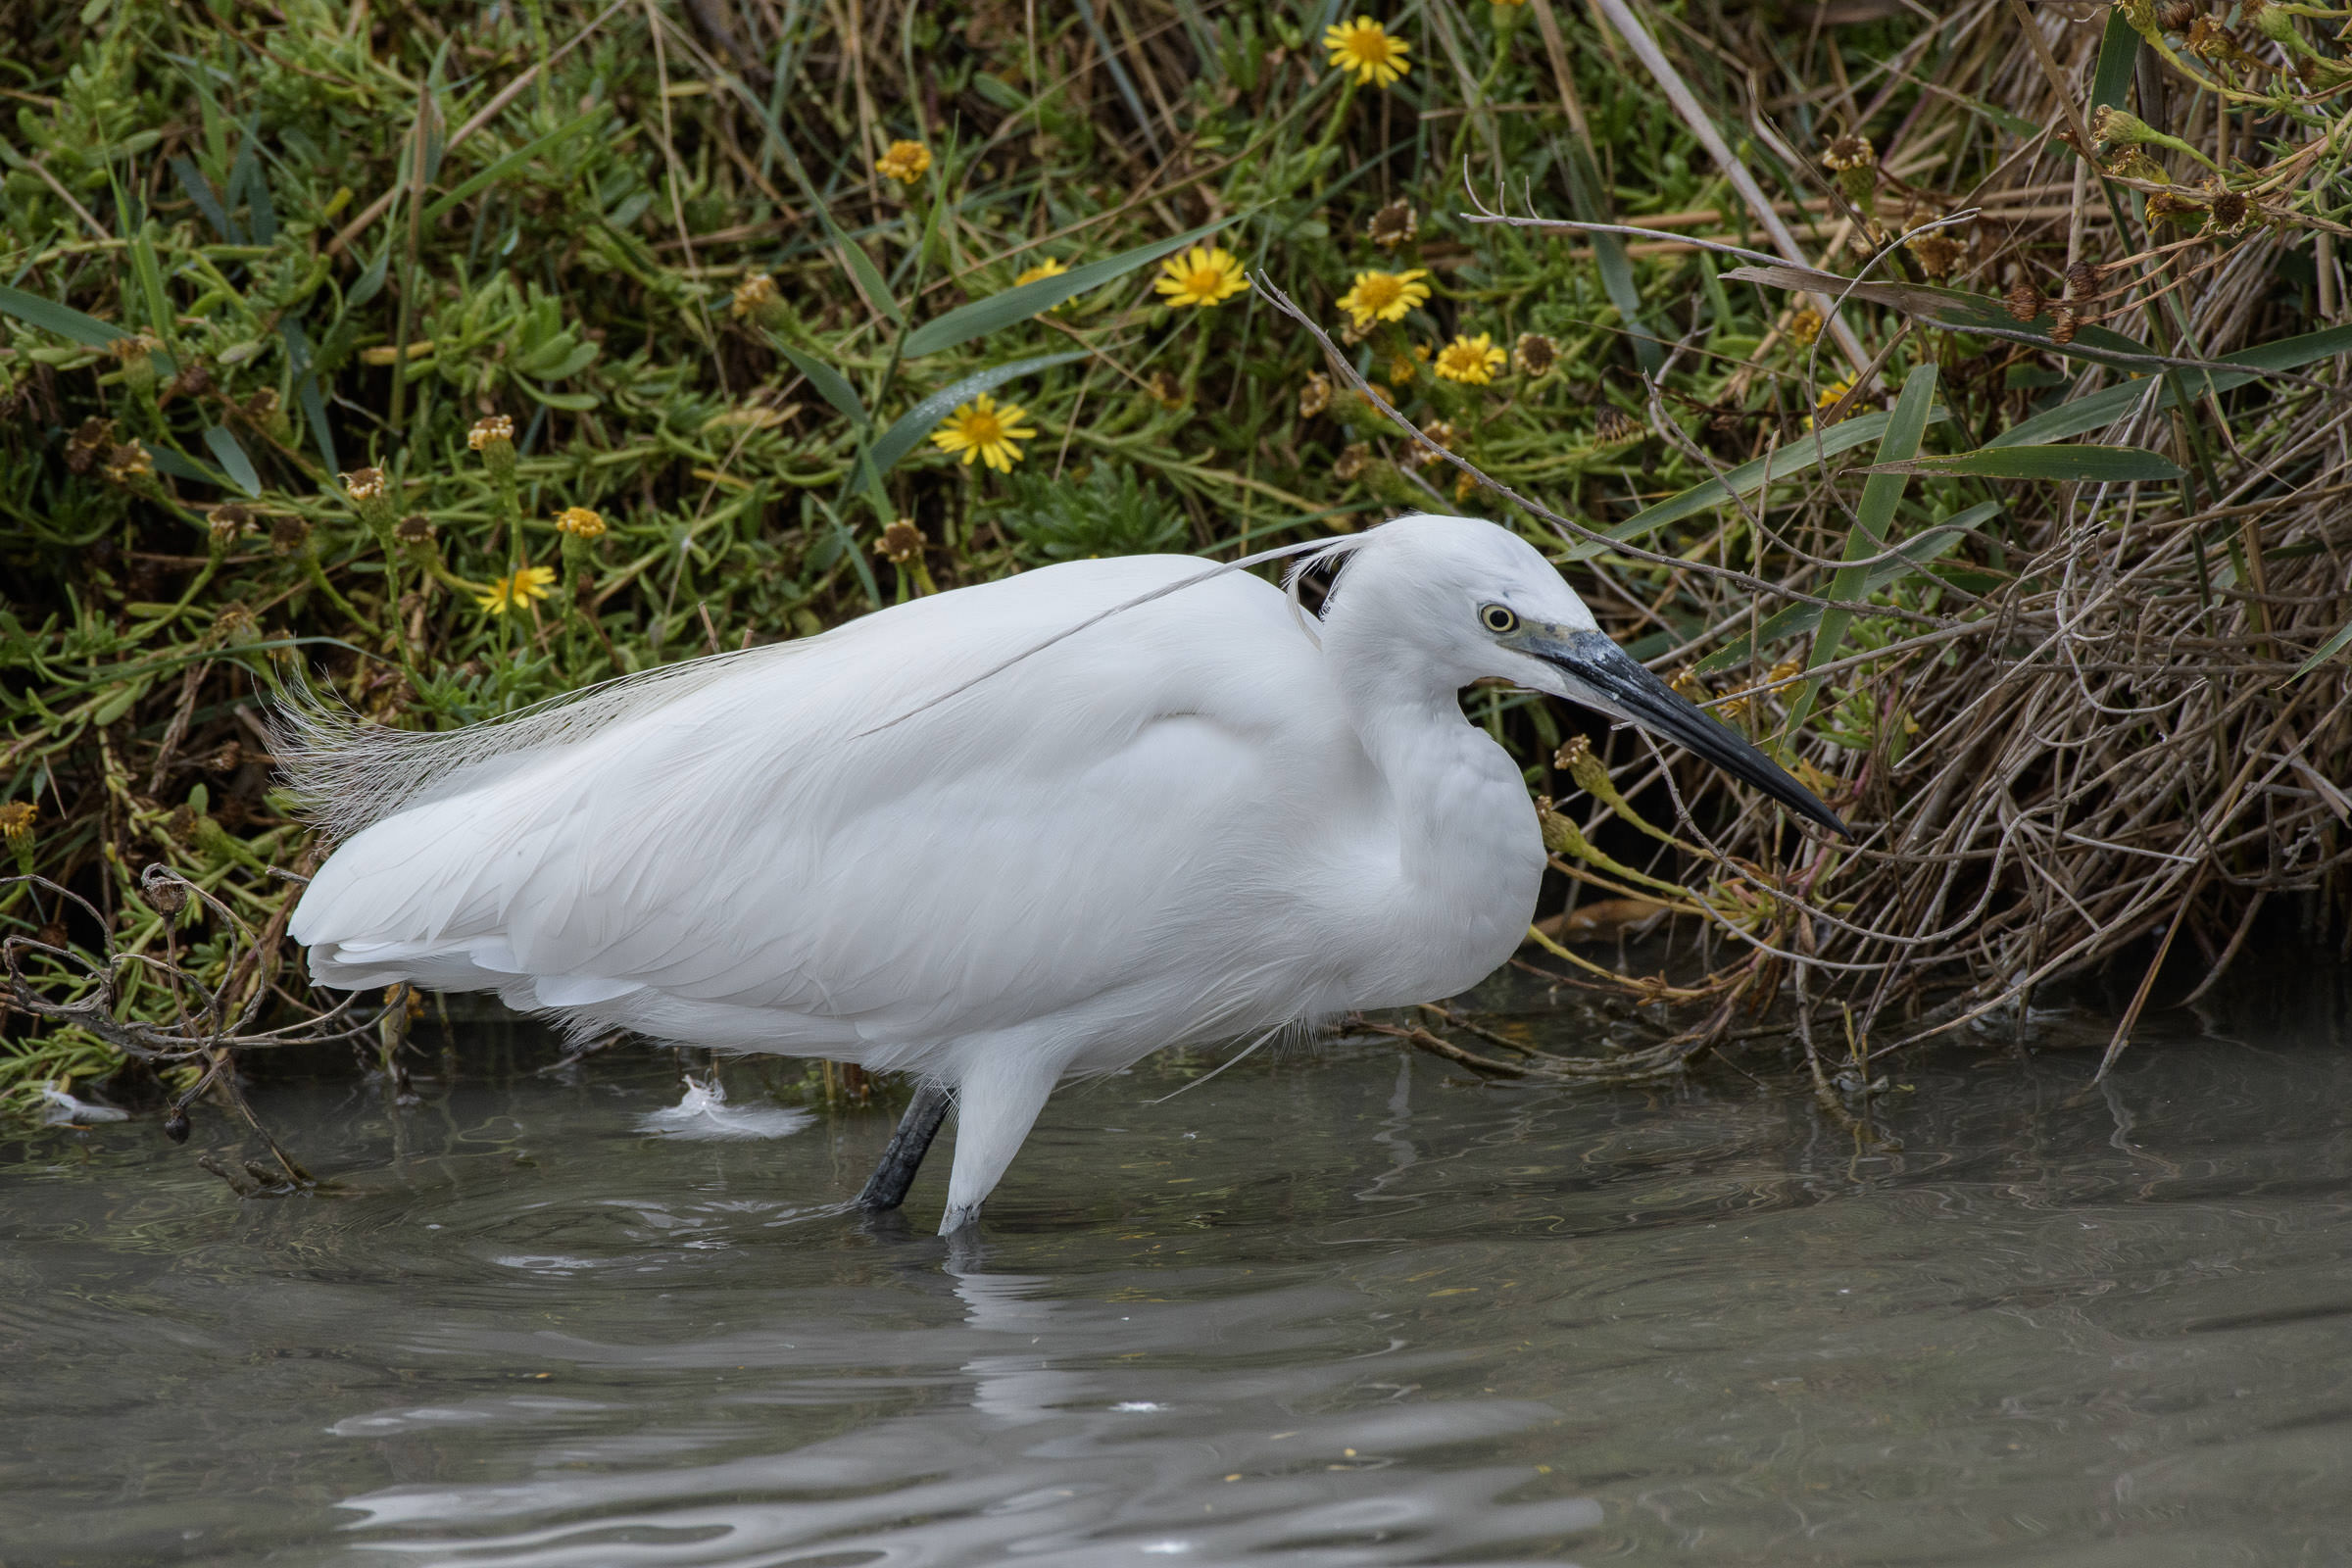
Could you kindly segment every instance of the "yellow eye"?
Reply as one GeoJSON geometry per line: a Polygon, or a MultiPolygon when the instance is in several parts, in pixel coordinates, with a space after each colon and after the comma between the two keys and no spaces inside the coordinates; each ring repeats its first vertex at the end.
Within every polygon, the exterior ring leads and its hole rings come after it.
{"type": "Polygon", "coordinates": [[[1519,618],[1509,608],[1496,604],[1491,604],[1482,608],[1480,614],[1482,622],[1492,633],[1506,634],[1516,629],[1519,624],[1519,618]]]}

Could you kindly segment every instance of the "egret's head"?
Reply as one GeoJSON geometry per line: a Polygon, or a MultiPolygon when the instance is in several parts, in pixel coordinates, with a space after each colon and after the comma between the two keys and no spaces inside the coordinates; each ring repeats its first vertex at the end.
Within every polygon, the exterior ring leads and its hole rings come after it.
{"type": "Polygon", "coordinates": [[[1409,628],[1416,655],[1435,660],[1453,685],[1494,676],[1625,720],[1683,746],[1836,833],[1848,830],[1823,804],[1731,727],[1692,705],[1610,641],[1569,584],[1534,547],[1508,530],[1481,520],[1421,514],[1396,518],[1372,531],[1351,553],[1334,596],[1395,629],[1409,628]]]}

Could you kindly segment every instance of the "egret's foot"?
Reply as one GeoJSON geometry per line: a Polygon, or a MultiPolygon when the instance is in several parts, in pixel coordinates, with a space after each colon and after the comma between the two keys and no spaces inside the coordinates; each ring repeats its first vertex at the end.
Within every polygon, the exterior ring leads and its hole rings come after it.
{"type": "Polygon", "coordinates": [[[977,1238],[981,1206],[978,1202],[970,1204],[950,1206],[943,1214],[938,1234],[947,1238],[977,1238]]]}
{"type": "Polygon", "coordinates": [[[946,1089],[927,1080],[918,1083],[913,1100],[904,1114],[884,1153],[857,1199],[857,1205],[872,1212],[897,1209],[904,1202],[923,1159],[942,1125],[952,1102],[946,1089]]]}

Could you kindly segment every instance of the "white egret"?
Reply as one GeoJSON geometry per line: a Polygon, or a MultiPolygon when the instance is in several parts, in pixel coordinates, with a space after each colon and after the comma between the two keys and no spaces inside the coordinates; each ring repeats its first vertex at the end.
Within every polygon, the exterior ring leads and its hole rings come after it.
{"type": "Polygon", "coordinates": [[[663,1041],[839,1060],[917,1075],[921,1087],[861,1200],[895,1207],[953,1100],[958,1120],[943,1233],[972,1222],[1059,1080],[1120,1069],[1153,1051],[1439,998],[1469,988],[1511,956],[1532,919],[1546,857],[1518,765],[1461,711],[1459,691],[1491,676],[1630,720],[1687,747],[1831,830],[1844,831],[1829,809],[1728,727],[1690,706],[1614,645],[1534,547],[1488,521],[1414,514],[1328,546],[1344,567],[1318,618],[1263,580],[1186,556],[1076,561],[893,607],[819,636],[663,668],[510,718],[434,736],[374,729],[297,708],[282,749],[292,779],[338,847],[308,887],[290,925],[321,986],[486,990],[581,1034],[623,1029],[663,1041]]]}

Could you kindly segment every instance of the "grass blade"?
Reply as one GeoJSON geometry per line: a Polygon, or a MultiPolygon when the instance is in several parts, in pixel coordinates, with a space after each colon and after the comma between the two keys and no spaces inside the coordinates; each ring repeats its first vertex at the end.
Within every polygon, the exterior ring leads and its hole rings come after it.
{"type": "Polygon", "coordinates": [[[825,401],[848,418],[862,432],[870,425],[870,417],[854,388],[837,370],[823,362],[771,339],[775,348],[803,374],[825,401]]]}
{"type": "Polygon", "coordinates": [[[2132,24],[2124,6],[2112,8],[2108,18],[2094,74],[2091,97],[2091,108],[2123,106],[2143,47],[2143,40],[2132,24]]]}
{"type": "Polygon", "coordinates": [[[207,446],[236,487],[250,497],[260,495],[261,483],[257,470],[232,432],[222,425],[215,424],[204,429],[203,438],[207,446]]]}
{"type": "Polygon", "coordinates": [[[149,317],[149,325],[160,340],[170,346],[175,339],[176,320],[166,290],[161,263],[157,253],[157,244],[160,228],[153,219],[148,219],[132,236],[128,250],[134,275],[139,283],[149,317]]]}
{"type": "MultiPolygon", "coordinates": [[[[2032,417],[1985,442],[1987,448],[2049,444],[2113,424],[2148,396],[2149,388],[2144,381],[2114,386],[2032,417]]],[[[2243,368],[2197,372],[2194,383],[2199,390],[2227,391],[2254,380],[2263,372],[2291,370],[2323,359],[2352,352],[2352,324],[2295,336],[2230,352],[2230,363],[2243,368]]]]}
{"type": "MultiPolygon", "coordinates": [[[[1887,422],[1875,465],[1869,471],[1843,556],[1848,563],[1862,563],[1885,552],[1899,503],[1908,480],[1900,466],[1914,457],[1929,419],[1937,378],[1936,367],[1931,362],[1910,370],[1887,422]]],[[[1835,660],[1853,612],[1823,609],[1806,667],[1813,670],[1835,660]]],[[[1850,564],[1834,574],[1829,597],[1851,601],[1859,598],[1866,589],[1869,567],[1850,564]]],[[[1799,734],[1817,700],[1825,678],[1815,675],[1791,704],[1785,735],[1799,734]]]]}
{"type": "MultiPolygon", "coordinates": [[[[1766,485],[1809,470],[1830,457],[1837,456],[1885,433],[1891,416],[1882,412],[1851,417],[1817,435],[1811,431],[1788,447],[1729,469],[1719,478],[1711,478],[1654,505],[1605,531],[1611,541],[1632,541],[1738,496],[1746,495],[1766,485]]],[[[1607,546],[1582,541],[1566,551],[1569,560],[1587,560],[1603,553],[1607,546]]],[[[1948,417],[1941,410],[1931,410],[1928,422],[1939,422],[1948,417]]]]}
{"type": "Polygon", "coordinates": [[[902,354],[909,359],[935,353],[1022,321],[1072,297],[1094,289],[1205,238],[1234,220],[1229,217],[1169,239],[1143,246],[963,305],[918,327],[908,335],[902,354]]]}
{"type": "Polygon", "coordinates": [[[1969,453],[1880,463],[1860,471],[1878,477],[1901,474],[2057,482],[2159,482],[2181,478],[2183,470],[2160,454],[2140,447],[2079,444],[1979,449],[1969,453]]]}
{"type": "MultiPolygon", "coordinates": [[[[1918,534],[1895,547],[1895,558],[1869,568],[1856,599],[1878,592],[1949,553],[1965,536],[2006,510],[2003,502],[1984,502],[1918,534]]],[[[1695,673],[1708,674],[1739,665],[1764,647],[1781,640],[1814,632],[1825,613],[1824,607],[1796,603],[1763,619],[1753,640],[1743,636],[1691,665],[1695,673]]]]}
{"type": "Polygon", "coordinates": [[[266,174],[259,158],[260,119],[258,114],[246,122],[239,150],[231,169],[225,200],[227,208],[233,212],[241,200],[246,204],[253,240],[264,245],[274,245],[277,235],[276,217],[266,174]]]}
{"type": "Polygon", "coordinates": [[[184,156],[174,156],[168,161],[181,188],[223,241],[232,244],[243,244],[243,236],[192,161],[184,156]]]}
{"type": "Polygon", "coordinates": [[[225,482],[222,475],[171,449],[148,442],[138,443],[156,471],[177,478],[224,488],[225,482]]]}
{"type": "Polygon", "coordinates": [[[2348,622],[2308,658],[2294,672],[2290,679],[2299,679],[2323,662],[2352,643],[2352,622],[2348,622]]]}
{"type": "Polygon", "coordinates": [[[0,286],[0,310],[34,326],[89,348],[105,349],[118,339],[129,335],[123,329],[68,307],[11,287],[0,286]]]}
{"type": "Polygon", "coordinates": [[[337,471],[340,466],[325,406],[323,392],[317,374],[309,342],[297,318],[288,315],[280,323],[280,333],[294,376],[298,402],[329,473],[337,471]]]}
{"type": "Polygon", "coordinates": [[[600,103],[589,113],[538,137],[501,158],[463,181],[443,196],[426,205],[421,216],[424,222],[429,223],[444,216],[457,206],[556,147],[585,128],[601,123],[610,104],[600,103]]]}
{"type": "MultiPolygon", "coordinates": [[[[2056,317],[2047,309],[2031,320],[2020,321],[2000,299],[1925,284],[1853,281],[1838,274],[1795,266],[1743,266],[1725,272],[1723,278],[1796,291],[1822,292],[1885,306],[1936,327],[2011,342],[2062,357],[2138,372],[2214,369],[2214,363],[2163,355],[2148,345],[2112,329],[2089,323],[2080,325],[2071,341],[2059,344],[2051,335],[2056,317]]],[[[2244,357],[2234,356],[2223,368],[2238,363],[2244,357]]]]}
{"type": "Polygon", "coordinates": [[[1092,351],[1080,350],[1017,361],[986,369],[961,379],[922,400],[894,422],[870,449],[867,458],[875,481],[890,470],[957,405],[1022,375],[1089,358],[1092,351]]]}

